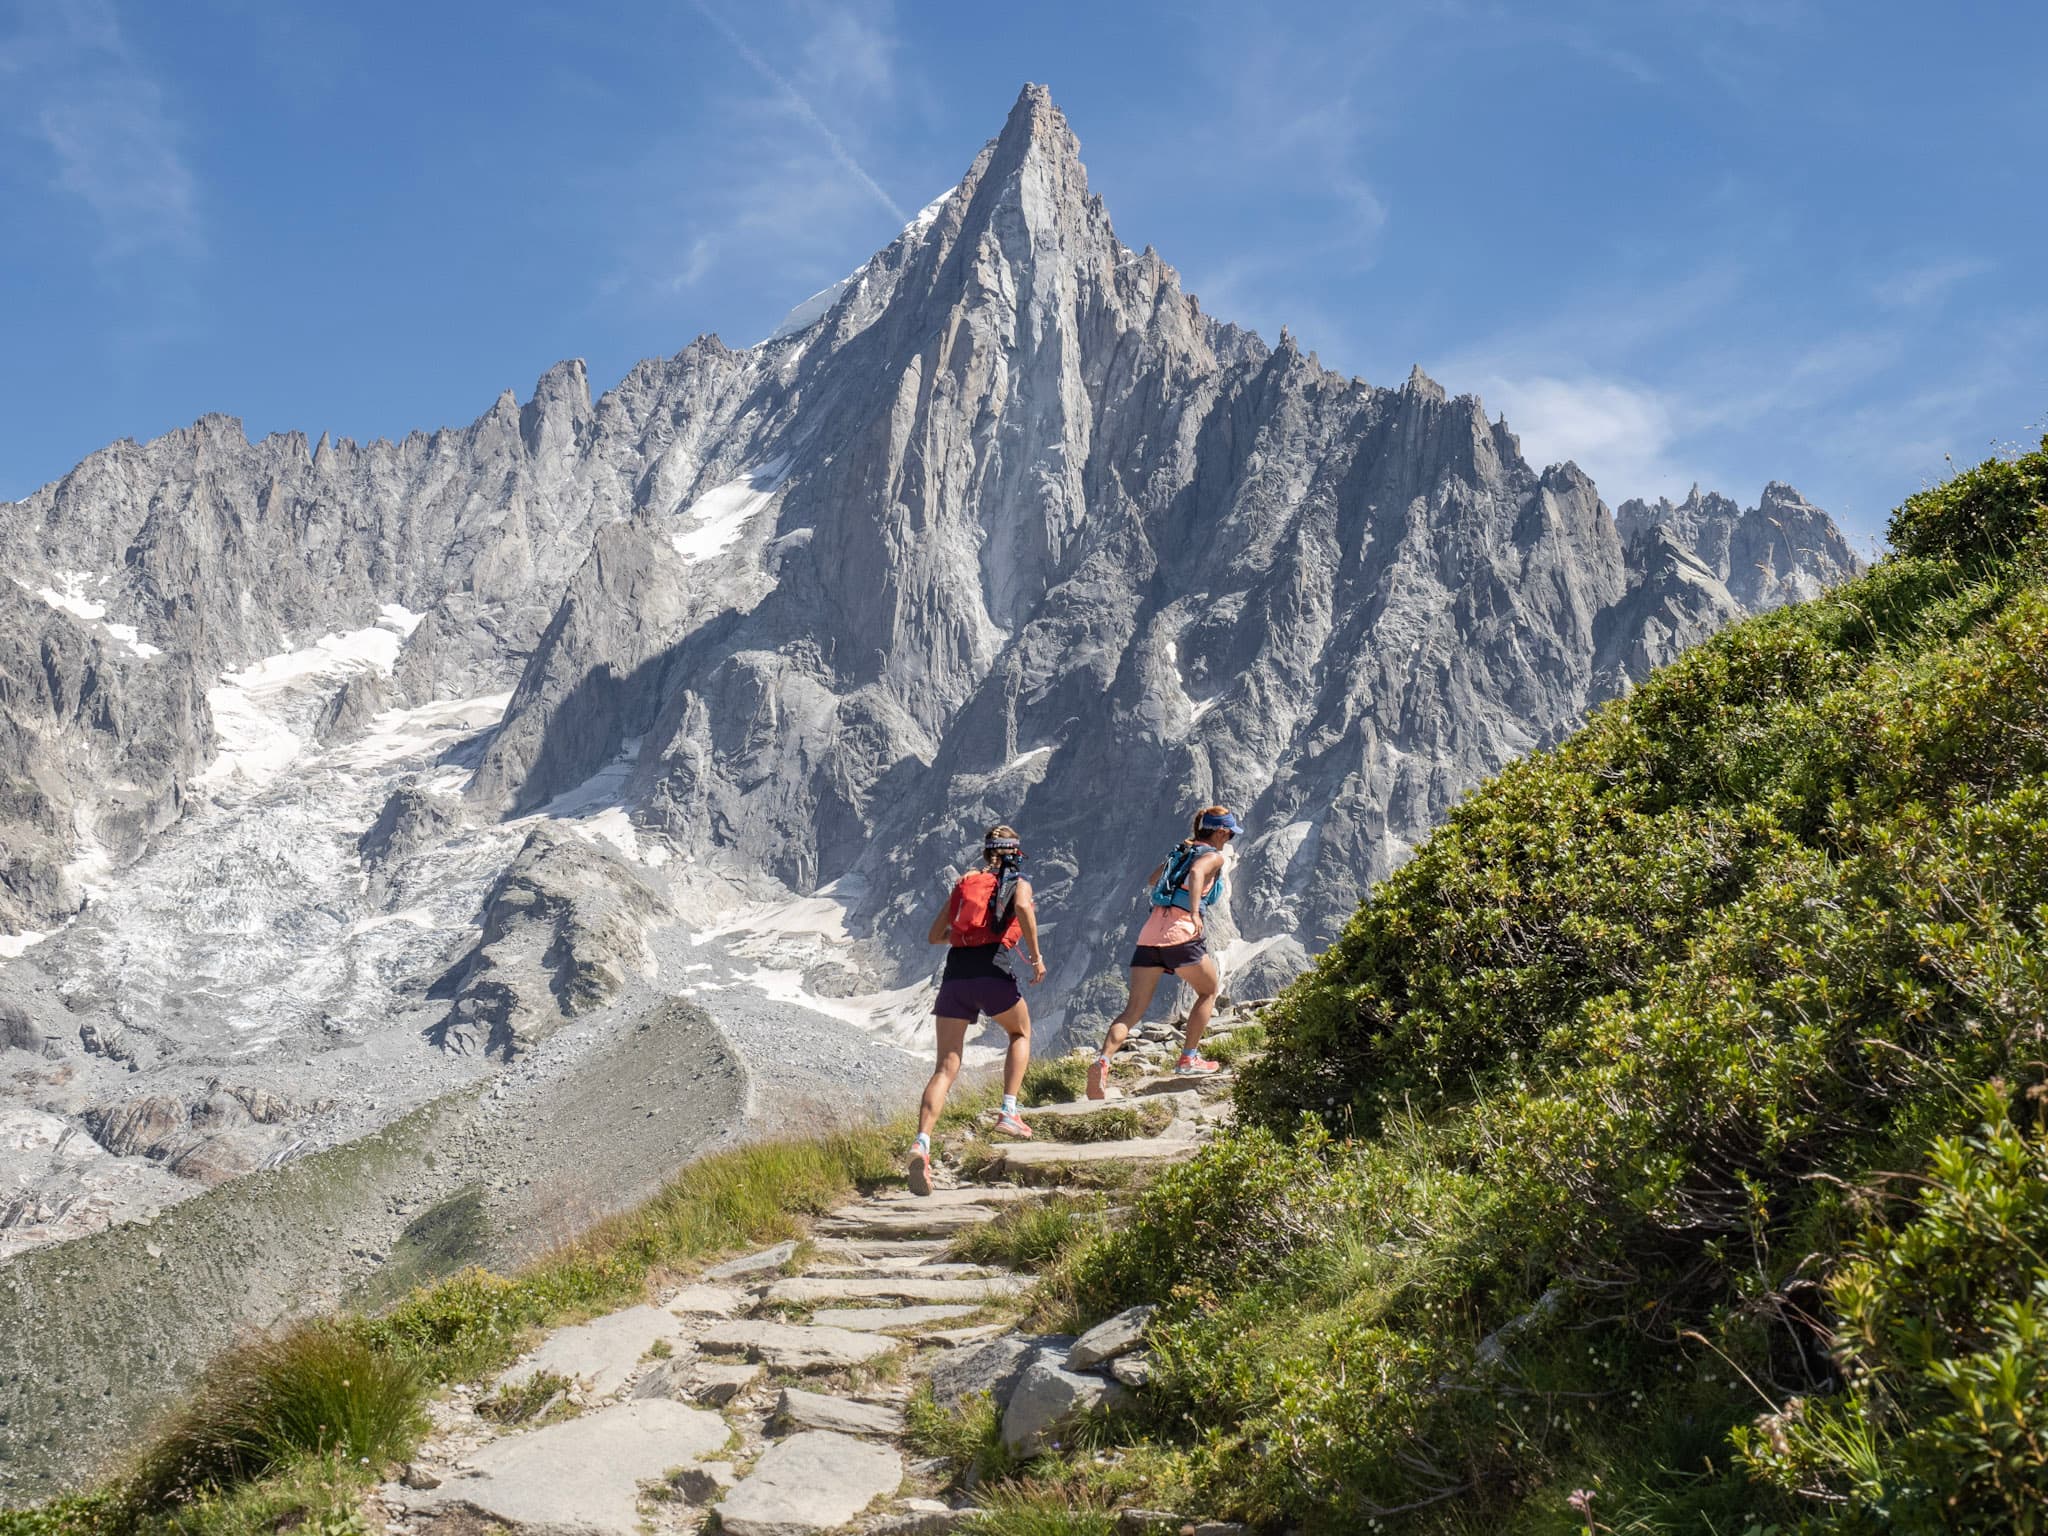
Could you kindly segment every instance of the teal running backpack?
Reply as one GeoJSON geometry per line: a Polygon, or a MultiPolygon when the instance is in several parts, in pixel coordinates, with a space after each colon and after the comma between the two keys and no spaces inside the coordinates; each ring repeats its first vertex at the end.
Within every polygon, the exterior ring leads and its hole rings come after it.
{"type": "MultiPolygon", "coordinates": [[[[1151,892],[1150,902],[1153,907],[1173,907],[1192,911],[1192,904],[1186,889],[1188,879],[1196,860],[1204,854],[1215,854],[1220,858],[1220,851],[1202,843],[1183,843],[1177,845],[1166,858],[1161,876],[1151,892]]],[[[1204,893],[1202,903],[1205,910],[1215,904],[1220,897],[1224,883],[1220,872],[1204,893]]]]}

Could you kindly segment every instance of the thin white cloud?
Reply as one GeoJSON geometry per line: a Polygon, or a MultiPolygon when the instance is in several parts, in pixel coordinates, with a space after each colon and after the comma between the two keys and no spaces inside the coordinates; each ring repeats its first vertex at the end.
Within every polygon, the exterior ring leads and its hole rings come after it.
{"type": "Polygon", "coordinates": [[[111,7],[102,0],[77,0],[67,5],[25,6],[15,12],[16,26],[0,43],[0,81],[5,81],[7,127],[43,147],[51,185],[74,198],[94,215],[102,235],[97,257],[109,264],[162,255],[197,256],[204,247],[197,180],[179,149],[182,133],[160,85],[130,46],[111,7]]]}
{"type": "Polygon", "coordinates": [[[802,92],[743,39],[737,31],[704,0],[695,0],[696,9],[753,70],[773,87],[787,108],[817,133],[835,159],[855,180],[898,220],[907,220],[907,214],[856,158],[841,136],[822,118],[802,92]]]}
{"type": "Polygon", "coordinates": [[[1588,375],[1559,377],[1538,374],[1515,377],[1482,374],[1461,379],[1458,386],[1479,394],[1519,437],[1526,459],[1540,466],[1572,460],[1591,477],[1609,505],[1634,497],[1680,496],[1703,476],[1676,452],[1682,429],[1683,406],[1661,391],[1633,381],[1588,375]]]}
{"type": "Polygon", "coordinates": [[[719,244],[711,235],[701,235],[691,241],[681,266],[666,282],[671,291],[679,291],[695,286],[713,268],[719,244]]]}
{"type": "Polygon", "coordinates": [[[1993,263],[1981,259],[1964,257],[1925,263],[1907,267],[1871,285],[1871,297],[1881,307],[1889,309],[1916,309],[1938,304],[1957,286],[1992,269],[1993,263]]]}

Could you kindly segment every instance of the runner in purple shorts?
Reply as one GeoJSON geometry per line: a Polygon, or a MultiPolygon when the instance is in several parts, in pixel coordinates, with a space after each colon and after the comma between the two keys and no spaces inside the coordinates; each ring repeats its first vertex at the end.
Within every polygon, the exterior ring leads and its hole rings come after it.
{"type": "Polygon", "coordinates": [[[1132,1026],[1142,1020],[1162,977],[1177,975],[1195,994],[1174,1074],[1199,1077],[1217,1072],[1220,1064],[1200,1056],[1198,1047],[1220,992],[1220,972],[1206,945],[1206,912],[1223,894],[1223,850],[1242,828],[1237,818],[1225,807],[1214,804],[1195,814],[1190,833],[1151,874],[1150,912],[1130,961],[1130,994],[1124,1010],[1110,1023],[1102,1050],[1088,1071],[1086,1097],[1105,1099],[1111,1059],[1123,1045],[1132,1026]]]}
{"type": "Polygon", "coordinates": [[[930,1135],[959,1071],[966,1035],[981,1015],[990,1017],[1010,1036],[1004,1071],[1004,1097],[995,1129],[1012,1136],[1033,1135],[1018,1113],[1017,1097],[1030,1058],[1030,1019],[1017,982],[1026,962],[1017,950],[1021,938],[1034,986],[1042,981],[1047,971],[1039,951],[1035,906],[1030,884],[1018,873],[1024,854],[1014,829],[1000,824],[987,830],[983,846],[983,868],[961,878],[931,926],[927,941],[949,947],[934,1010],[937,1029],[937,1065],[921,1099],[918,1135],[909,1160],[908,1183],[916,1195],[931,1194],[930,1135]]]}

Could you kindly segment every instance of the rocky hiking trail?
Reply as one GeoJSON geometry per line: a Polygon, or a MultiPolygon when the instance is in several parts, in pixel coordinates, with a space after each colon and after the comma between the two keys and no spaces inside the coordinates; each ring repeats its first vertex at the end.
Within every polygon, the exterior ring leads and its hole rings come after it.
{"type": "MultiPolygon", "coordinates": [[[[1130,1185],[1149,1169],[1190,1157],[1231,1113],[1228,1070],[1204,1079],[1170,1076],[1178,1029],[1153,1024],[1133,1033],[1111,1097],[1027,1108],[1035,1139],[994,1144],[971,1134],[939,1143],[930,1198],[887,1187],[820,1216],[807,1236],[713,1266],[651,1301],[553,1331],[491,1382],[444,1391],[431,1406],[435,1429],[412,1462],[374,1496],[390,1536],[467,1536],[495,1526],[558,1536],[720,1531],[736,1536],[805,1536],[809,1533],[935,1533],[976,1528],[972,1470],[919,1454],[908,1438],[905,1409],[927,1385],[936,1406],[952,1410],[982,1391],[993,1396],[1007,1450],[1021,1458],[1051,1447],[1065,1424],[1145,1390],[1144,1307],[1133,1307],[1077,1337],[1032,1334],[1017,1321],[1032,1275],[955,1260],[956,1243],[1018,1201],[1130,1185]]],[[[1124,1510],[1124,1529],[1226,1535],[1246,1528],[1164,1512],[1124,1510]]],[[[1208,1038],[1222,1039],[1254,1022],[1254,1006],[1219,1014],[1208,1038]]]]}

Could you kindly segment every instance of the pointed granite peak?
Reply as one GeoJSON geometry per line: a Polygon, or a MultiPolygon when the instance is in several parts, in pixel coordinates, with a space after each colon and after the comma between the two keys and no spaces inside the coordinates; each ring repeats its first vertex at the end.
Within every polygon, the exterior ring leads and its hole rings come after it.
{"type": "Polygon", "coordinates": [[[1447,398],[1444,388],[1425,373],[1418,362],[1413,367],[1404,387],[1407,392],[1441,403],[1447,398]]]}
{"type": "Polygon", "coordinates": [[[1048,86],[1027,83],[1014,104],[1002,130],[991,145],[993,165],[1012,168],[1033,154],[1044,156],[1072,172],[1084,194],[1087,179],[1080,163],[1080,145],[1064,114],[1053,100],[1048,86]]]}

